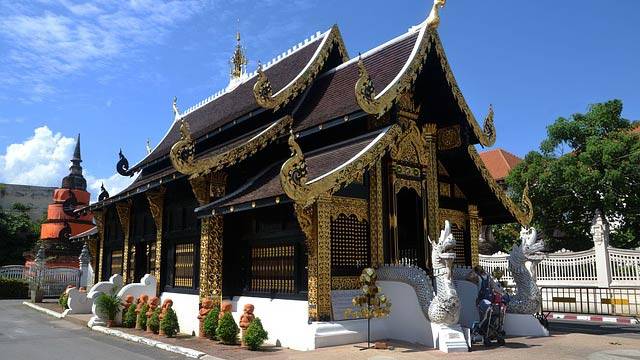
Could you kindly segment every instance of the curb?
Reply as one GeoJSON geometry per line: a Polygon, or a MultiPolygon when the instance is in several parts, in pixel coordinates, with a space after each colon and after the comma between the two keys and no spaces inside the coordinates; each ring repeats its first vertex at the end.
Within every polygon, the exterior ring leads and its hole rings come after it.
{"type": "Polygon", "coordinates": [[[189,357],[191,358],[200,359],[200,358],[213,360],[218,358],[208,356],[207,354],[193,349],[169,344],[155,340],[127,333],[114,329],[96,325],[91,328],[93,330],[104,334],[121,338],[130,341],[157,348],[189,357]]]}
{"type": "Polygon", "coordinates": [[[559,313],[552,313],[548,315],[548,318],[553,319],[562,320],[579,321],[602,322],[610,323],[629,324],[640,324],[639,320],[635,318],[610,316],[590,315],[565,314],[559,313]]]}
{"type": "Polygon", "coordinates": [[[64,315],[61,313],[56,312],[52,310],[42,307],[30,302],[26,301],[25,300],[22,304],[27,306],[38,311],[54,317],[59,319],[63,319],[64,315]]]}

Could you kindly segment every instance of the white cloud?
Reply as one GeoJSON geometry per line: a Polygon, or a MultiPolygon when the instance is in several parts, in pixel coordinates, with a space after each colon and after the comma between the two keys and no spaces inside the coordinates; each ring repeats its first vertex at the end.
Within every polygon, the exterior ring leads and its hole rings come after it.
{"type": "Polygon", "coordinates": [[[63,136],[61,133],[54,133],[46,126],[34,129],[34,135],[23,142],[9,145],[4,155],[0,155],[0,181],[11,183],[47,186],[59,186],[62,179],[68,172],[69,163],[75,142],[73,138],[63,136]]]}
{"type": "Polygon", "coordinates": [[[130,54],[142,45],[161,42],[167,33],[180,23],[192,17],[204,5],[201,1],[191,0],[143,1],[139,0],[114,2],[107,1],[80,2],[65,0],[56,1],[28,2],[18,4],[0,3],[0,46],[5,47],[6,51],[0,61],[0,86],[15,88],[17,86],[26,93],[30,94],[28,100],[41,101],[44,95],[52,92],[51,81],[89,69],[107,65],[114,59],[125,54],[130,54]]]}
{"type": "MultiPolygon", "coordinates": [[[[60,133],[55,133],[46,126],[34,129],[34,135],[23,142],[9,145],[4,154],[0,154],[0,182],[44,186],[60,186],[62,180],[69,172],[70,161],[75,144],[74,138],[64,136],[60,133]]],[[[97,201],[102,182],[110,195],[115,195],[133,182],[134,178],[130,177],[124,177],[116,173],[106,178],[99,178],[92,175],[85,166],[84,175],[87,181],[87,190],[92,194],[92,201],[97,201]]]]}
{"type": "Polygon", "coordinates": [[[91,175],[86,175],[85,177],[87,181],[87,189],[91,194],[91,202],[96,202],[101,190],[102,183],[110,196],[114,196],[127,187],[133,182],[136,177],[121,176],[120,174],[114,172],[110,177],[106,178],[96,178],[91,175]]]}

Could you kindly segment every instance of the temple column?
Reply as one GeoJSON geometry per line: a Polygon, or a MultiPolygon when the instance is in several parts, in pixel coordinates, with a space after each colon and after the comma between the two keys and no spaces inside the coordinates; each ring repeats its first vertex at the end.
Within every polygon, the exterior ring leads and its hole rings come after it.
{"type": "Polygon", "coordinates": [[[131,201],[130,199],[123,202],[116,203],[116,208],[120,223],[124,236],[122,270],[123,284],[127,284],[129,280],[128,277],[128,264],[130,229],[130,221],[131,201]]]}
{"type": "Polygon", "coordinates": [[[154,191],[150,191],[146,193],[147,199],[149,203],[150,211],[152,215],[156,228],[155,262],[156,291],[157,296],[160,294],[161,275],[161,260],[162,248],[163,226],[163,219],[164,197],[166,191],[166,187],[161,187],[154,191]]]}
{"type": "Polygon", "coordinates": [[[327,321],[331,319],[331,241],[330,237],[331,233],[331,198],[328,196],[321,196],[317,202],[317,238],[316,259],[317,263],[316,278],[316,289],[317,319],[320,321],[327,321]]]}
{"type": "Polygon", "coordinates": [[[437,241],[439,229],[438,218],[439,200],[438,179],[437,147],[436,137],[437,125],[434,123],[428,123],[424,125],[423,136],[426,144],[427,166],[425,170],[426,174],[427,200],[427,213],[428,235],[433,241],[437,241]]]}
{"type": "MultiPolygon", "coordinates": [[[[218,306],[222,300],[223,252],[223,219],[222,215],[214,215],[210,217],[203,219],[201,223],[200,256],[199,293],[201,297],[211,297],[218,306]]],[[[226,174],[221,172],[214,173],[190,179],[191,186],[195,196],[200,206],[203,206],[220,197],[225,194],[226,180],[226,174]]]]}
{"type": "Polygon", "coordinates": [[[371,266],[378,267],[384,263],[383,236],[383,220],[382,197],[382,174],[381,163],[379,160],[374,167],[370,170],[370,186],[369,203],[371,258],[371,266]]]}
{"type": "Polygon", "coordinates": [[[469,217],[470,243],[471,265],[475,266],[479,264],[479,249],[478,245],[479,237],[479,232],[481,224],[481,221],[479,217],[478,207],[475,205],[469,205],[468,208],[469,217]]]}
{"type": "Polygon", "coordinates": [[[104,210],[94,210],[93,213],[94,218],[98,232],[98,238],[97,240],[99,249],[98,254],[96,261],[96,267],[95,271],[97,272],[97,282],[102,281],[102,275],[104,252],[104,210]]]}

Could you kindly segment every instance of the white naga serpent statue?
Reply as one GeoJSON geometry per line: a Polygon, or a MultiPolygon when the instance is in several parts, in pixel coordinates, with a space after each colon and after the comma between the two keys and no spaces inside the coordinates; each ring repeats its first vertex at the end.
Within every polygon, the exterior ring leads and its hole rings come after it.
{"type": "Polygon", "coordinates": [[[521,314],[534,314],[539,310],[541,298],[539,289],[534,278],[526,266],[527,261],[531,261],[531,268],[535,269],[538,264],[545,258],[543,241],[537,238],[537,234],[535,228],[522,228],[520,232],[521,245],[514,245],[510,253],[508,262],[510,271],[516,285],[516,291],[512,298],[507,308],[507,312],[521,314]]]}
{"type": "Polygon", "coordinates": [[[454,249],[457,242],[451,232],[450,222],[446,220],[444,229],[440,234],[439,240],[436,244],[429,239],[432,246],[432,258],[433,270],[437,290],[434,291],[431,278],[419,267],[407,265],[384,265],[377,269],[378,280],[405,282],[414,288],[421,308],[426,317],[433,323],[449,325],[458,323],[460,311],[460,301],[452,281],[452,267],[455,257],[454,249]]]}

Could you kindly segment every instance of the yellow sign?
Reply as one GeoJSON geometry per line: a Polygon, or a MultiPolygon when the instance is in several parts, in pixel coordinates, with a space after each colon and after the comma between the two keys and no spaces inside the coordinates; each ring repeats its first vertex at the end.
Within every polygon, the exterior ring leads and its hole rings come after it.
{"type": "Polygon", "coordinates": [[[627,305],[629,304],[629,300],[628,299],[618,298],[613,298],[609,299],[605,298],[601,298],[601,302],[602,304],[619,305],[627,305]]]}

